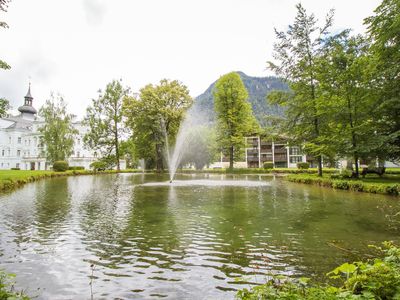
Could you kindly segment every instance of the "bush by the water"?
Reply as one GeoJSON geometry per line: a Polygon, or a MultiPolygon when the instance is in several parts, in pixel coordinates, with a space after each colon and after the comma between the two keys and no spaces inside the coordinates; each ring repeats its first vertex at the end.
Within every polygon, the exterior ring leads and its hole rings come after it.
{"type": "Polygon", "coordinates": [[[70,170],[83,170],[86,168],[83,166],[71,166],[67,169],[70,170]]]}
{"type": "Polygon", "coordinates": [[[300,169],[309,169],[309,163],[305,162],[300,162],[298,163],[297,164],[297,168],[300,169]]]}
{"type": "Polygon", "coordinates": [[[318,283],[312,284],[308,278],[291,279],[281,276],[276,277],[264,284],[253,288],[240,290],[236,296],[240,299],[284,299],[315,300],[352,299],[400,299],[400,249],[389,242],[384,242],[382,248],[377,248],[381,253],[381,257],[365,262],[361,262],[347,263],[343,264],[327,274],[331,280],[335,280],[339,282],[337,286],[318,283]]]}
{"type": "Polygon", "coordinates": [[[343,179],[335,177],[317,177],[312,175],[304,174],[299,174],[297,175],[290,175],[285,178],[289,181],[299,183],[312,184],[321,186],[335,188],[333,189],[349,190],[361,192],[365,192],[394,195],[396,196],[400,194],[400,183],[387,183],[369,182],[365,182],[361,180],[351,179],[343,179]]]}
{"type": "Polygon", "coordinates": [[[14,281],[15,275],[13,274],[8,274],[1,270],[0,271],[0,300],[27,300],[31,299],[22,292],[16,292],[14,289],[14,281]]]}
{"type": "Polygon", "coordinates": [[[272,162],[264,162],[263,164],[263,168],[266,169],[273,169],[274,167],[274,163],[272,162]]]}
{"type": "Polygon", "coordinates": [[[107,166],[107,163],[103,161],[96,161],[92,163],[91,162],[90,167],[95,171],[102,171],[106,170],[107,166]]]}
{"type": "Polygon", "coordinates": [[[53,163],[53,170],[57,172],[63,172],[67,170],[68,170],[69,167],[67,162],[65,161],[57,161],[53,163]]]}

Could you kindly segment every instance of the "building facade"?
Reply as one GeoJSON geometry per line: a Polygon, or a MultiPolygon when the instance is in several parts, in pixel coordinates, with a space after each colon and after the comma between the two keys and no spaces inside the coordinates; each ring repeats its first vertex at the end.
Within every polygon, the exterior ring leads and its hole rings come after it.
{"type": "MultiPolygon", "coordinates": [[[[29,88],[24,100],[24,104],[17,109],[21,113],[16,116],[11,116],[0,118],[0,169],[8,169],[15,168],[23,170],[46,170],[51,167],[46,160],[44,147],[41,141],[41,134],[38,129],[44,125],[44,121],[37,116],[37,111],[33,106],[33,97],[29,88]]],[[[82,166],[86,169],[90,169],[90,164],[98,159],[96,152],[85,148],[83,144],[83,138],[88,129],[75,119],[72,123],[79,133],[75,140],[73,152],[71,156],[67,159],[70,166],[82,166]]],[[[122,163],[121,168],[125,168],[125,161],[121,161],[122,163]]]]}
{"type": "Polygon", "coordinates": [[[275,141],[271,139],[258,136],[245,137],[246,148],[245,151],[247,166],[249,168],[262,168],[265,162],[272,162],[275,168],[295,168],[299,162],[309,162],[312,166],[312,162],[309,158],[308,160],[306,155],[302,153],[301,148],[297,146],[289,146],[288,143],[283,140],[279,141],[275,141]]]}

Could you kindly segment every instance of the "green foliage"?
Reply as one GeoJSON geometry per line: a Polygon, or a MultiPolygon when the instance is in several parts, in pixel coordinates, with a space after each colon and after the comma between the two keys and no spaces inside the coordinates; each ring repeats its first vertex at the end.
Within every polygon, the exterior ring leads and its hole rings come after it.
{"type": "Polygon", "coordinates": [[[85,167],[83,166],[72,166],[68,167],[68,170],[85,170],[85,167]]]}
{"type": "Polygon", "coordinates": [[[87,108],[86,115],[83,123],[89,127],[89,130],[84,137],[84,143],[91,149],[99,151],[103,157],[114,157],[118,171],[120,168],[119,160],[121,157],[120,149],[121,137],[126,131],[125,127],[122,125],[123,119],[122,110],[123,98],[129,95],[129,88],[124,88],[120,81],[114,80],[111,83],[107,84],[104,94],[100,89],[98,99],[92,99],[92,105],[87,108]]]}
{"type": "Polygon", "coordinates": [[[8,100],[4,98],[0,98],[0,117],[3,117],[7,115],[7,112],[10,108],[11,110],[11,107],[8,100]]]}
{"type": "Polygon", "coordinates": [[[244,145],[244,137],[259,130],[257,122],[252,113],[249,102],[247,101],[248,95],[247,91],[239,75],[235,72],[231,72],[221,77],[216,83],[214,93],[214,103],[217,119],[217,127],[218,143],[220,147],[225,153],[229,153],[230,168],[233,168],[233,162],[236,160],[234,154],[237,156],[244,145]]]}
{"type": "Polygon", "coordinates": [[[52,92],[50,99],[46,100],[46,102],[39,111],[39,115],[44,118],[44,125],[39,128],[39,131],[42,135],[41,140],[45,147],[45,154],[48,161],[52,163],[56,161],[64,160],[72,154],[74,143],[74,138],[79,132],[73,127],[71,122],[74,115],[67,113],[67,105],[61,95],[54,95],[52,92]]]}
{"type": "Polygon", "coordinates": [[[307,278],[292,279],[286,278],[275,278],[263,285],[255,287],[250,290],[246,289],[240,290],[237,295],[237,299],[291,299],[295,300],[299,299],[310,300],[357,299],[400,299],[400,249],[390,243],[386,242],[382,248],[378,248],[381,252],[383,257],[364,262],[347,263],[343,264],[327,274],[331,279],[342,280],[342,285],[338,287],[326,284],[311,284],[307,278]]]}
{"type": "Polygon", "coordinates": [[[15,275],[6,273],[2,270],[0,268],[0,300],[27,300],[31,299],[22,292],[16,292],[14,289],[15,279],[15,275]]]}
{"type": "MultiPolygon", "coordinates": [[[[6,12],[7,10],[8,3],[11,2],[8,0],[0,0],[0,11],[6,12]]],[[[11,68],[6,62],[0,59],[0,69],[6,69],[6,70],[11,68]]],[[[8,26],[6,22],[0,21],[0,28],[8,28],[8,26]]]]}
{"type": "Polygon", "coordinates": [[[95,161],[90,164],[90,167],[95,171],[102,171],[106,170],[107,166],[107,163],[104,161],[95,161]]]}
{"type": "MultiPolygon", "coordinates": [[[[253,113],[260,125],[265,126],[271,122],[271,119],[280,119],[284,113],[284,108],[278,105],[272,105],[266,102],[265,99],[268,94],[275,90],[282,90],[287,91],[288,87],[286,83],[280,79],[272,76],[266,77],[255,77],[249,76],[241,72],[237,72],[240,76],[248,92],[248,101],[251,105],[253,113]]],[[[216,119],[214,107],[214,101],[213,92],[216,82],[215,82],[210,85],[206,91],[195,99],[195,105],[197,105],[200,111],[203,111],[208,118],[204,122],[212,122],[216,119]]]]}
{"type": "Polygon", "coordinates": [[[263,164],[263,168],[266,169],[273,169],[274,167],[274,163],[272,162],[264,162],[263,164]]]}
{"type": "Polygon", "coordinates": [[[309,163],[305,162],[301,162],[297,163],[297,168],[300,169],[308,169],[309,167],[309,163]]]}
{"type": "Polygon", "coordinates": [[[216,139],[216,133],[214,129],[204,125],[199,125],[192,128],[188,129],[187,137],[185,141],[186,146],[181,162],[182,165],[187,164],[194,164],[196,169],[200,170],[214,161],[216,161],[219,154],[216,139]]]}
{"type": "Polygon", "coordinates": [[[184,117],[185,112],[192,105],[192,99],[189,94],[187,87],[176,80],[171,81],[163,78],[158,85],[154,85],[150,84],[141,89],[139,98],[129,97],[125,97],[124,102],[123,111],[126,118],[126,126],[134,132],[132,138],[137,158],[143,158],[148,162],[155,164],[158,171],[164,169],[164,156],[166,143],[165,136],[167,136],[170,144],[173,144],[179,129],[180,124],[184,117]]]}
{"type": "Polygon", "coordinates": [[[16,168],[11,168],[11,170],[20,170],[20,168],[14,167],[16,168]]]}
{"type": "Polygon", "coordinates": [[[400,40],[399,36],[400,28],[400,2],[397,0],[383,0],[381,4],[375,9],[374,15],[366,19],[365,22],[368,27],[369,38],[372,42],[371,49],[372,58],[375,65],[375,72],[374,76],[376,99],[373,114],[370,116],[380,138],[376,140],[377,145],[376,150],[378,157],[386,159],[396,160],[400,160],[400,117],[400,88],[398,74],[400,74],[400,40]]]}
{"type": "Polygon", "coordinates": [[[55,161],[53,164],[53,170],[57,172],[64,172],[68,170],[69,168],[69,166],[67,162],[65,161],[55,161]]]}
{"type": "Polygon", "coordinates": [[[334,175],[329,178],[327,177],[316,177],[312,175],[298,174],[300,175],[290,175],[285,178],[289,181],[299,183],[312,184],[337,189],[373,193],[386,194],[396,196],[400,195],[400,179],[396,179],[392,183],[390,179],[383,178],[378,181],[369,179],[364,180],[360,179],[353,179],[349,178],[347,179],[338,177],[334,175]]]}
{"type": "Polygon", "coordinates": [[[325,140],[324,136],[329,130],[324,118],[327,113],[323,104],[324,101],[318,79],[318,75],[321,70],[318,62],[324,48],[324,40],[329,34],[329,29],[332,24],[333,10],[327,16],[325,22],[322,26],[317,26],[317,20],[313,14],[308,15],[306,11],[301,4],[296,4],[297,14],[294,22],[286,32],[275,31],[278,42],[274,44],[274,51],[273,55],[277,63],[272,62],[268,62],[270,69],[287,80],[291,91],[289,92],[276,92],[271,94],[268,99],[273,104],[278,104],[286,107],[286,121],[283,125],[282,130],[287,133],[293,140],[296,144],[303,144],[305,140],[305,152],[312,155],[318,159],[319,175],[322,176],[322,155],[330,156],[332,151],[330,147],[330,143],[325,140]]]}

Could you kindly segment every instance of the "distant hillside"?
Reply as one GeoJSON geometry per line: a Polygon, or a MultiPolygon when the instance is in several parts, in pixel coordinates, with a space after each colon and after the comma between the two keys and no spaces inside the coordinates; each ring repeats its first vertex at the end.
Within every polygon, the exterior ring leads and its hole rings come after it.
{"type": "MultiPolygon", "coordinates": [[[[266,100],[266,95],[275,90],[288,90],[288,86],[278,78],[273,76],[267,77],[252,77],[247,75],[242,72],[236,72],[241,76],[242,80],[248,91],[249,95],[249,102],[250,102],[255,116],[261,125],[265,124],[265,116],[270,115],[276,115],[280,116],[283,115],[283,108],[277,105],[269,105],[266,100]]],[[[210,117],[210,121],[214,120],[215,116],[214,107],[213,90],[215,85],[215,81],[204,93],[195,98],[195,104],[210,117]]]]}

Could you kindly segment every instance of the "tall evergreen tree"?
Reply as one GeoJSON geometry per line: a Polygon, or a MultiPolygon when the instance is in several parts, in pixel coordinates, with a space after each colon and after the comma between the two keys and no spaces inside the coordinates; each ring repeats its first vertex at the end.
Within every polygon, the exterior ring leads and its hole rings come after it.
{"type": "Polygon", "coordinates": [[[217,120],[217,128],[218,142],[221,149],[225,152],[229,154],[229,168],[233,169],[233,164],[235,160],[235,153],[238,154],[244,145],[244,138],[246,134],[252,134],[258,131],[258,124],[252,113],[250,103],[247,101],[248,95],[247,91],[239,75],[235,72],[231,72],[221,77],[216,83],[214,91],[214,103],[217,120]]]}
{"type": "Polygon", "coordinates": [[[67,112],[67,105],[62,97],[63,96],[51,94],[51,96],[39,110],[39,114],[44,120],[44,125],[39,128],[39,131],[42,135],[42,142],[45,147],[45,154],[47,159],[50,163],[54,163],[56,161],[62,161],[67,159],[73,152],[74,140],[75,135],[78,134],[77,130],[73,127],[71,123],[73,116],[67,112]]]}
{"type": "Polygon", "coordinates": [[[84,137],[84,142],[89,148],[100,151],[103,157],[108,160],[112,159],[118,170],[120,170],[120,156],[121,158],[120,147],[121,137],[126,130],[122,125],[122,121],[123,117],[122,112],[122,108],[123,98],[129,94],[129,88],[124,88],[119,80],[114,80],[107,85],[103,93],[100,89],[98,98],[92,100],[92,105],[87,108],[86,116],[83,123],[89,127],[89,131],[84,137]]]}
{"type": "Polygon", "coordinates": [[[322,156],[329,151],[327,144],[324,141],[324,121],[323,100],[319,88],[319,84],[317,80],[317,76],[319,69],[317,61],[321,54],[324,44],[324,40],[328,35],[328,31],[332,24],[333,11],[329,12],[322,27],[317,25],[318,21],[313,14],[309,15],[300,3],[296,6],[297,14],[293,23],[286,32],[276,31],[277,42],[274,46],[274,51],[273,56],[276,62],[268,62],[269,68],[288,81],[291,92],[279,92],[271,94],[269,98],[272,103],[277,103],[286,107],[287,126],[290,136],[298,143],[305,143],[306,149],[309,153],[316,157],[318,162],[318,175],[322,177],[322,156]]]}

